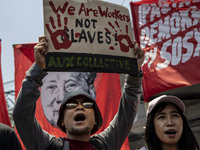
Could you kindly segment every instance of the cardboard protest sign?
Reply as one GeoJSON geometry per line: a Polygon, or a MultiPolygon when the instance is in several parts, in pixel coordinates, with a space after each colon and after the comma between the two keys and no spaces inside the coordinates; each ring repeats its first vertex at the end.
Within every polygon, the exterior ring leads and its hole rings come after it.
{"type": "Polygon", "coordinates": [[[56,1],[48,0],[44,0],[44,28],[45,34],[49,40],[49,50],[46,59],[46,69],[50,71],[83,71],[106,72],[129,73],[137,73],[137,63],[133,53],[133,33],[131,26],[130,17],[128,9],[122,6],[98,0],[80,0],[82,1],[72,0],[66,1],[62,0],[56,1]]]}

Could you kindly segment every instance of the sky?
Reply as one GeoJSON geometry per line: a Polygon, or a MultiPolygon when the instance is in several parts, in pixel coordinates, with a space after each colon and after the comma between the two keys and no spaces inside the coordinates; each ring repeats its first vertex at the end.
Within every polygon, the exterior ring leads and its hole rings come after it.
{"type": "MultiPolygon", "coordinates": [[[[0,0],[0,30],[1,48],[2,46],[1,53],[1,62],[2,74],[4,86],[4,91],[14,90],[14,60],[13,45],[15,44],[19,44],[34,43],[38,42],[38,37],[42,35],[44,35],[43,22],[43,0],[0,0]]],[[[129,8],[130,6],[129,7],[130,0],[103,0],[113,3],[125,6],[125,7],[129,8]]]]}

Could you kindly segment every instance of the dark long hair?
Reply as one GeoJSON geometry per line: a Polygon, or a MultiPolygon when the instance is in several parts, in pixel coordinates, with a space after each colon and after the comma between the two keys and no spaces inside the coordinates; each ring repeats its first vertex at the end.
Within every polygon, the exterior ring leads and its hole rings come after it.
{"type": "MultiPolygon", "coordinates": [[[[166,103],[162,103],[156,106],[152,111],[147,117],[146,127],[145,134],[146,148],[147,146],[148,150],[162,150],[161,143],[157,136],[155,132],[154,125],[154,118],[157,112],[161,112],[166,106],[166,105],[170,103],[167,102],[166,103]]],[[[183,121],[183,130],[182,135],[178,143],[179,149],[184,150],[199,150],[199,147],[196,139],[190,127],[189,126],[188,122],[185,116],[178,107],[175,108],[177,108],[180,115],[183,121]]]]}

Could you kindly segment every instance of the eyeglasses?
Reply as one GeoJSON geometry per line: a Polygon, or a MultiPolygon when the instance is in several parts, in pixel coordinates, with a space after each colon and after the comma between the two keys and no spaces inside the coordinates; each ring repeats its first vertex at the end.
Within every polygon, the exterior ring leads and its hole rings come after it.
{"type": "MultiPolygon", "coordinates": [[[[89,102],[81,102],[82,106],[86,108],[92,108],[94,104],[95,103],[89,102]]],[[[78,103],[74,103],[70,102],[72,103],[67,103],[66,106],[66,108],[71,109],[73,109],[77,107],[78,105],[78,103]]]]}

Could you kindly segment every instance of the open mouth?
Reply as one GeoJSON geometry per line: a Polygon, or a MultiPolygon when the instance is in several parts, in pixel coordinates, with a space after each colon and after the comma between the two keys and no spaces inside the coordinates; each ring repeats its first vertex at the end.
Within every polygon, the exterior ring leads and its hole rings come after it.
{"type": "Polygon", "coordinates": [[[164,132],[166,133],[164,134],[171,135],[175,135],[177,131],[175,130],[168,130],[164,132]]]}
{"type": "Polygon", "coordinates": [[[80,121],[84,121],[86,118],[84,114],[77,114],[74,119],[76,122],[80,121]]]}

